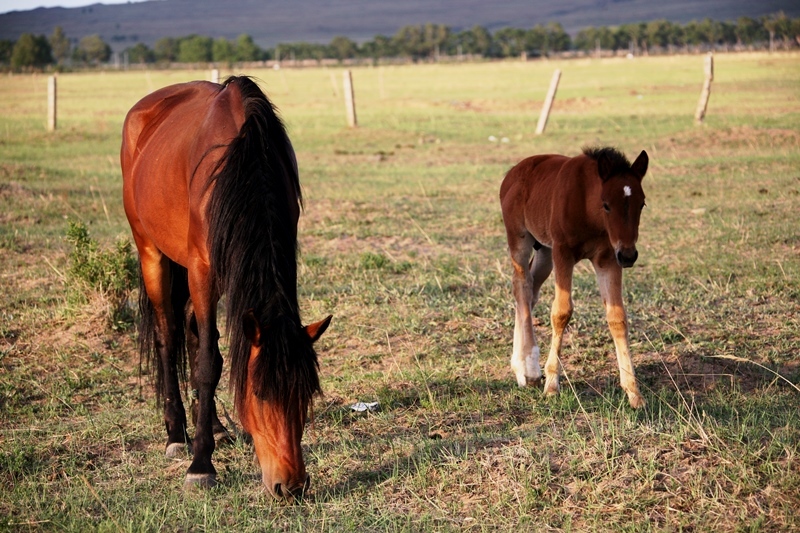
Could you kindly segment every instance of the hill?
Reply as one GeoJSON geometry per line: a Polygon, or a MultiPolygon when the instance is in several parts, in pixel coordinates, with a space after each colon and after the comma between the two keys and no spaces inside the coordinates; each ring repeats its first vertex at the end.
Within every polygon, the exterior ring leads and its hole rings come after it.
{"type": "Polygon", "coordinates": [[[79,8],[42,8],[26,11],[16,11],[0,15],[0,39],[16,40],[22,33],[50,35],[56,25],[60,25],[68,37],[75,39],[97,33],[117,51],[140,41],[150,46],[160,37],[178,37],[194,33],[214,37],[234,38],[243,33],[250,34],[259,46],[266,48],[280,43],[307,42],[327,43],[335,36],[342,35],[359,42],[368,40],[379,34],[392,35],[402,26],[430,22],[447,25],[456,30],[482,25],[492,31],[505,27],[529,28],[539,24],[559,21],[571,35],[584,27],[611,25],[664,18],[674,22],[683,23],[708,17],[717,20],[734,20],[740,16],[757,17],[782,10],[789,16],[800,16],[800,4],[794,0],[673,0],[669,2],[658,0],[506,0],[495,2],[480,0],[447,0],[436,2],[425,0],[294,0],[290,2],[279,0],[152,0],[139,3],[110,5],[96,4],[79,8]]]}

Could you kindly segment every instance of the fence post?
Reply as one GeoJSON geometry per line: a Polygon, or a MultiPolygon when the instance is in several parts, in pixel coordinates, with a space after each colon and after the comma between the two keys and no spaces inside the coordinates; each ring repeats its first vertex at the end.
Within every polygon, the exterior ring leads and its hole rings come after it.
{"type": "Polygon", "coordinates": [[[706,112],[711,89],[711,83],[713,80],[713,73],[714,69],[713,64],[713,53],[709,52],[704,61],[704,74],[705,72],[704,82],[700,97],[695,114],[695,123],[700,124],[703,122],[706,112]]]}
{"type": "Polygon", "coordinates": [[[551,80],[551,82],[548,93],[542,108],[535,133],[539,135],[543,133],[545,129],[553,102],[555,97],[561,74],[561,69],[556,69],[551,80]]]}
{"type": "Polygon", "coordinates": [[[47,127],[48,131],[55,131],[57,122],[57,90],[56,77],[51,75],[48,79],[48,116],[47,127]]]}
{"type": "Polygon", "coordinates": [[[352,78],[352,74],[350,70],[345,70],[343,78],[343,88],[344,92],[347,116],[348,126],[352,128],[357,126],[354,92],[352,78]]]}
{"type": "Polygon", "coordinates": [[[220,77],[219,70],[217,69],[212,69],[211,74],[211,82],[214,83],[219,83],[220,77]]]}

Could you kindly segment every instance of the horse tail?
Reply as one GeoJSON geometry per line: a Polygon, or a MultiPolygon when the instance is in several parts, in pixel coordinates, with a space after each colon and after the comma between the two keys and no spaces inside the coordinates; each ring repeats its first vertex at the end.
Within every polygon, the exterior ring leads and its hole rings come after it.
{"type": "MultiPolygon", "coordinates": [[[[297,257],[296,217],[302,204],[296,159],[284,126],[272,104],[254,81],[247,77],[230,77],[224,83],[225,87],[235,86],[241,95],[245,118],[237,136],[229,144],[209,185],[211,189],[207,212],[209,224],[208,244],[211,266],[220,294],[226,294],[226,322],[229,339],[230,383],[237,409],[241,412],[245,395],[250,353],[250,345],[241,322],[246,313],[253,312],[263,326],[280,317],[287,317],[300,327],[297,298],[297,257]]],[[[289,355],[285,349],[269,355],[279,366],[293,368],[297,363],[287,364],[289,355]]],[[[254,383],[256,395],[262,391],[266,379],[254,383]]]]}
{"type": "MultiPolygon", "coordinates": [[[[156,394],[159,401],[164,397],[164,370],[159,358],[156,348],[156,319],[154,307],[147,294],[140,264],[139,273],[139,310],[140,314],[138,344],[140,359],[140,373],[154,373],[156,394]]],[[[181,381],[185,383],[186,379],[186,351],[185,318],[184,309],[189,298],[187,270],[176,263],[169,261],[170,271],[170,298],[173,310],[175,329],[172,336],[173,341],[169,356],[172,365],[176,366],[181,381]]]]}

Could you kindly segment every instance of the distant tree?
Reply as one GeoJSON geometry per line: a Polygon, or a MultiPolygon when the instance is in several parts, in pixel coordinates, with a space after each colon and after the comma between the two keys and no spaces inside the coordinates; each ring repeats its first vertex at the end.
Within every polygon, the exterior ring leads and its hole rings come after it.
{"type": "Polygon", "coordinates": [[[70,57],[71,47],[69,40],[66,36],[61,26],[55,26],[53,33],[50,37],[49,42],[53,58],[57,63],[62,64],[70,57]]]}
{"type": "Polygon", "coordinates": [[[769,38],[762,24],[749,17],[742,16],[737,19],[735,30],[736,39],[738,44],[749,45],[759,41],[765,41],[769,38]]]}
{"type": "Polygon", "coordinates": [[[537,55],[543,54],[546,52],[547,40],[547,30],[540,24],[539,24],[525,32],[525,47],[528,52],[537,55]]]}
{"type": "Polygon", "coordinates": [[[494,47],[497,54],[501,57],[510,57],[520,55],[525,49],[525,31],[517,28],[504,28],[494,32],[493,37],[494,47]]]}
{"type": "Polygon", "coordinates": [[[335,58],[341,61],[345,59],[357,57],[356,56],[358,48],[356,43],[344,36],[337,36],[332,39],[329,48],[335,58]]]}
{"type": "Polygon", "coordinates": [[[129,63],[139,63],[141,64],[154,62],[156,58],[154,52],[143,43],[139,43],[127,49],[129,63]]]}
{"type": "Polygon", "coordinates": [[[238,61],[256,61],[260,60],[263,53],[259,47],[255,43],[252,37],[248,34],[242,34],[238,36],[236,43],[236,56],[238,61]]]}
{"type": "Polygon", "coordinates": [[[458,43],[464,53],[485,56],[489,55],[493,44],[492,37],[488,30],[484,27],[476,25],[472,28],[458,33],[457,38],[458,43]]]}
{"type": "Polygon", "coordinates": [[[671,42],[671,24],[666,19],[661,19],[657,20],[651,21],[646,26],[646,36],[649,46],[658,46],[663,48],[672,43],[671,42]]]}
{"type": "Polygon", "coordinates": [[[52,56],[50,46],[47,40],[43,35],[35,36],[26,32],[17,40],[12,50],[10,61],[12,68],[17,70],[25,68],[41,68],[52,62],[52,56]]]}
{"type": "Polygon", "coordinates": [[[212,47],[212,57],[214,62],[232,63],[236,61],[236,48],[234,43],[224,38],[217,38],[219,39],[214,39],[212,47]]]}
{"type": "Polygon", "coordinates": [[[178,41],[173,38],[166,37],[158,40],[154,43],[154,48],[153,50],[157,61],[168,62],[176,61],[178,56],[178,41]]]}
{"type": "Polygon", "coordinates": [[[10,64],[12,53],[14,46],[14,42],[9,40],[0,40],[0,64],[10,64]]]}
{"type": "Polygon", "coordinates": [[[178,46],[178,54],[177,61],[184,63],[195,63],[208,62],[212,61],[212,52],[213,40],[209,37],[197,35],[193,34],[179,39],[178,46]]]}
{"type": "Polygon", "coordinates": [[[99,35],[95,34],[81,38],[72,56],[78,61],[91,64],[95,64],[107,62],[111,56],[112,51],[110,47],[99,35]]]}
{"type": "Polygon", "coordinates": [[[556,22],[549,22],[546,27],[548,42],[548,49],[551,51],[565,51],[570,49],[571,45],[571,39],[568,33],[566,32],[561,24],[556,22]]]}
{"type": "Polygon", "coordinates": [[[362,56],[372,58],[376,61],[380,58],[396,56],[397,52],[391,38],[384,35],[376,35],[372,41],[367,41],[361,46],[359,51],[362,56]]]}
{"type": "Polygon", "coordinates": [[[600,28],[589,27],[578,32],[573,43],[575,49],[589,51],[594,49],[599,45],[601,49],[611,50],[615,50],[620,47],[615,34],[609,27],[598,27],[600,28]]]}

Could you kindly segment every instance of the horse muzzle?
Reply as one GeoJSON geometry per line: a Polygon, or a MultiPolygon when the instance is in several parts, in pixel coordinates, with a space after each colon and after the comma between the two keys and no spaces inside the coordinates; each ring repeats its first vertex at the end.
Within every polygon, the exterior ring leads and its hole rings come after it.
{"type": "Polygon", "coordinates": [[[636,261],[638,257],[638,251],[634,248],[624,249],[626,248],[621,248],[616,251],[616,259],[619,265],[623,268],[629,268],[633,266],[636,261]]]}

